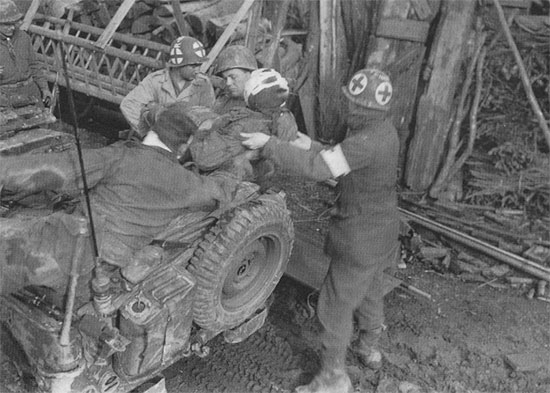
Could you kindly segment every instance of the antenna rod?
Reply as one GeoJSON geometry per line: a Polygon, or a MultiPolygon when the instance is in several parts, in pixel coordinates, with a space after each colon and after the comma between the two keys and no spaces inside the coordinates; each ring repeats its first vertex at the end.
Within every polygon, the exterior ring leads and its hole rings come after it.
{"type": "Polygon", "coordinates": [[[70,80],[67,69],[67,65],[64,47],[64,43],[60,42],[61,57],[66,86],[70,112],[72,119],[74,134],[77,150],[83,185],[83,189],[85,197],[90,226],[95,259],[97,260],[99,256],[96,234],[94,225],[90,200],[89,191],[87,183],[80,140],[78,134],[78,124],[75,106],[72,91],[70,84],[70,80]]]}

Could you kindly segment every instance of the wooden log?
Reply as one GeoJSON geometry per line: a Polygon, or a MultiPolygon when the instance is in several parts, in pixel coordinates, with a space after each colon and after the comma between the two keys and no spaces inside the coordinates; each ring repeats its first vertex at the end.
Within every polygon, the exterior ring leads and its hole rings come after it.
{"type": "MultiPolygon", "coordinates": [[[[184,14],[196,12],[200,10],[211,6],[214,4],[219,2],[221,0],[201,0],[199,1],[195,1],[183,3],[180,2],[180,11],[184,14]]],[[[174,9],[172,5],[172,0],[166,0],[163,5],[158,6],[154,8],[153,13],[155,16],[162,17],[170,17],[174,15],[174,9]]]]}
{"type": "Polygon", "coordinates": [[[108,25],[104,31],[98,39],[95,44],[99,48],[104,49],[112,38],[119,26],[122,21],[131,8],[134,4],[136,0],[124,0],[124,2],[118,7],[117,11],[110,21],[108,25]]]}
{"type": "MultiPolygon", "coordinates": [[[[219,38],[223,33],[227,27],[235,17],[235,14],[228,14],[219,17],[210,19],[207,24],[207,31],[209,37],[214,37],[219,38]]],[[[232,42],[239,41],[245,39],[246,35],[246,31],[248,22],[248,17],[246,22],[240,22],[235,29],[234,33],[230,36],[229,41],[232,42]]]]}
{"type": "Polygon", "coordinates": [[[318,81],[318,68],[317,66],[319,54],[319,8],[315,2],[309,2],[309,33],[306,44],[306,61],[302,74],[304,77],[304,82],[299,84],[297,88],[303,117],[307,133],[312,139],[316,139],[317,134],[316,129],[316,117],[317,99],[316,88],[318,81]]]}
{"type": "Polygon", "coordinates": [[[373,49],[369,49],[367,66],[379,66],[390,74],[394,90],[390,112],[394,124],[398,131],[400,143],[399,168],[404,166],[407,144],[410,132],[410,125],[414,111],[416,93],[425,51],[426,32],[439,10],[440,1],[414,0],[409,1],[393,0],[387,0],[381,4],[380,14],[381,18],[376,30],[376,37],[372,43],[373,49]],[[411,20],[407,18],[412,14],[416,14],[422,20],[411,20]]]}
{"type": "Polygon", "coordinates": [[[454,1],[445,0],[442,20],[432,47],[434,63],[426,92],[421,97],[418,105],[416,127],[407,154],[407,159],[405,175],[405,182],[413,191],[425,191],[433,181],[444,151],[444,145],[449,129],[448,125],[457,86],[461,78],[460,69],[465,48],[471,33],[473,19],[477,2],[473,0],[454,1]]]}
{"type": "Polygon", "coordinates": [[[254,53],[256,52],[257,38],[258,40],[260,23],[262,16],[263,5],[264,1],[262,0],[257,0],[251,8],[249,18],[247,19],[247,23],[245,35],[245,46],[249,49],[254,53]]]}
{"type": "Polygon", "coordinates": [[[375,14],[376,2],[368,2],[361,0],[348,0],[341,3],[342,9],[343,23],[347,40],[348,51],[350,54],[350,63],[347,75],[345,79],[347,81],[353,72],[361,68],[366,64],[367,44],[373,28],[372,17],[375,14]]]}
{"type": "Polygon", "coordinates": [[[179,0],[172,0],[173,14],[177,24],[180,36],[181,35],[190,35],[191,28],[184,18],[182,9],[179,0]]]}
{"type": "Polygon", "coordinates": [[[41,2],[41,0],[33,0],[29,8],[26,13],[21,26],[20,25],[20,30],[27,31],[34,17],[37,12],[41,2]]]}
{"type": "Polygon", "coordinates": [[[269,45],[266,60],[264,66],[268,68],[274,68],[280,72],[280,60],[278,54],[279,45],[281,37],[281,33],[284,27],[285,27],[286,19],[290,3],[290,0],[281,0],[275,17],[272,21],[273,25],[273,34],[271,42],[269,45]]]}
{"type": "Polygon", "coordinates": [[[319,109],[318,113],[319,119],[318,137],[322,140],[328,142],[341,141],[345,132],[345,120],[343,116],[346,102],[341,90],[347,70],[347,45],[344,31],[341,8],[341,0],[319,1],[320,29],[319,74],[319,86],[318,91],[319,109]]]}
{"type": "Polygon", "coordinates": [[[476,40],[475,51],[470,61],[462,87],[460,96],[458,100],[456,112],[447,145],[447,155],[437,176],[429,191],[429,195],[434,198],[449,198],[448,192],[444,192],[445,189],[449,189],[453,179],[456,175],[460,175],[460,183],[462,183],[462,175],[459,171],[473,150],[474,142],[476,138],[477,122],[476,116],[481,95],[482,79],[482,70],[486,51],[483,47],[486,39],[486,34],[481,32],[481,24],[479,24],[476,40]],[[465,143],[460,137],[463,119],[468,111],[467,104],[467,99],[471,84],[474,80],[474,72],[476,82],[474,98],[469,111],[472,117],[470,123],[470,131],[467,143],[467,147],[459,159],[456,158],[460,149],[465,143]]]}
{"type": "Polygon", "coordinates": [[[205,35],[208,21],[212,18],[217,17],[221,15],[237,13],[245,1],[241,0],[224,0],[215,3],[208,7],[186,14],[185,18],[194,32],[198,37],[202,37],[203,43],[206,39],[205,35]]]}
{"type": "Polygon", "coordinates": [[[244,17],[254,3],[255,0],[245,0],[242,4],[238,11],[235,15],[234,19],[228,26],[222,35],[211,50],[208,55],[208,59],[205,63],[201,64],[200,71],[202,72],[206,72],[214,62],[217,57],[225,45],[239,23],[244,17]]]}
{"type": "MultiPolygon", "coordinates": [[[[92,51],[97,51],[97,49],[93,43],[85,39],[78,37],[64,35],[60,33],[62,32],[49,30],[38,26],[34,26],[30,25],[29,31],[52,39],[92,51]]],[[[162,61],[136,54],[133,54],[123,50],[108,46],[110,47],[105,48],[105,53],[108,55],[112,55],[131,62],[141,64],[148,67],[156,69],[162,68],[164,65],[162,61]]]]}
{"type": "MultiPolygon", "coordinates": [[[[140,46],[144,48],[165,53],[169,52],[170,46],[151,41],[136,38],[128,34],[115,33],[112,37],[116,40],[126,44],[140,46]]],[[[68,20],[37,14],[37,17],[43,19],[48,22],[55,24],[73,28],[85,33],[99,36],[103,31],[103,29],[89,25],[68,20]]],[[[31,25],[29,28],[29,32],[41,35],[46,31],[51,31],[39,26],[31,25]]],[[[52,32],[53,35],[44,34],[49,37],[59,39],[63,42],[63,38],[52,32]]],[[[89,41],[82,38],[82,40],[89,42],[89,41]]]]}

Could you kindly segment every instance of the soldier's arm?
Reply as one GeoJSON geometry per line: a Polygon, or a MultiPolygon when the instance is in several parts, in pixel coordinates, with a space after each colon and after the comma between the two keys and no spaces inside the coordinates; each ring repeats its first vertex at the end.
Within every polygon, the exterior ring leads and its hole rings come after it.
{"type": "Polygon", "coordinates": [[[138,128],[143,109],[150,103],[155,101],[154,87],[150,76],[148,76],[125,97],[120,104],[120,108],[122,113],[129,124],[134,131],[138,131],[138,128]]]}

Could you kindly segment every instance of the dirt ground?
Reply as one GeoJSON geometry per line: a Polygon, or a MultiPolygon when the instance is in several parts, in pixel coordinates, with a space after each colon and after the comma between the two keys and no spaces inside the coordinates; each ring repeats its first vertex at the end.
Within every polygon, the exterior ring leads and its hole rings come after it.
{"type": "MultiPolygon", "coordinates": [[[[383,340],[384,366],[375,373],[362,366],[351,350],[347,354],[348,369],[357,392],[396,393],[439,392],[443,393],[506,392],[529,393],[550,392],[550,304],[539,300],[530,300],[525,297],[526,288],[513,288],[500,282],[469,282],[451,273],[443,274],[437,272],[424,262],[416,260],[397,272],[399,278],[431,295],[431,300],[397,288],[386,296],[386,329],[383,340]]],[[[232,345],[215,342],[210,357],[203,359],[190,359],[167,370],[168,392],[193,392],[197,393],[224,392],[291,392],[294,387],[310,380],[319,366],[318,349],[315,338],[319,326],[307,302],[312,290],[287,277],[280,282],[274,294],[274,301],[266,326],[243,343],[232,345]]],[[[288,191],[288,202],[296,223],[297,229],[321,237],[326,228],[325,211],[334,196],[326,186],[286,176],[276,182],[288,191]]]]}
{"type": "MultiPolygon", "coordinates": [[[[398,288],[386,295],[386,328],[382,342],[385,363],[379,371],[373,372],[362,366],[350,349],[347,364],[356,392],[372,393],[464,393],[485,392],[550,393],[550,303],[525,298],[526,288],[514,288],[497,280],[490,283],[465,280],[451,273],[438,273],[422,260],[415,260],[397,272],[398,277],[431,295],[431,300],[398,288]]],[[[227,344],[221,339],[212,340],[210,355],[204,358],[190,357],[179,362],[164,371],[168,393],[205,393],[292,392],[296,386],[308,382],[319,367],[318,346],[315,339],[319,327],[311,307],[313,290],[285,276],[275,290],[271,309],[266,324],[256,333],[240,344],[227,344]]],[[[333,191],[327,186],[280,174],[271,185],[286,189],[288,202],[297,229],[322,238],[326,230],[327,210],[334,198],[333,191]]],[[[0,360],[0,393],[32,391],[32,386],[23,381],[13,361],[15,354],[4,354],[0,360]]],[[[85,145],[96,146],[106,143],[107,139],[93,134],[84,133],[85,145]]]]}

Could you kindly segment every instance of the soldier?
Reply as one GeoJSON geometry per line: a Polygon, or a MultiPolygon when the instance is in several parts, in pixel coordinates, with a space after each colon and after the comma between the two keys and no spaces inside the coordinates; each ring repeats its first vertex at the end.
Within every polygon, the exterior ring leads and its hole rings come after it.
{"type": "Polygon", "coordinates": [[[348,135],[341,143],[329,148],[323,146],[302,134],[293,142],[283,142],[262,133],[242,134],[247,140],[243,143],[250,148],[263,148],[262,155],[275,161],[278,165],[302,175],[317,180],[325,180],[332,177],[338,179],[339,197],[331,221],[325,249],[331,258],[329,271],[321,288],[317,308],[318,317],[323,328],[321,336],[322,352],[322,368],[310,384],[296,388],[297,393],[349,393],[353,391],[351,382],[345,368],[345,355],[352,336],[354,315],[357,321],[360,333],[358,345],[354,348],[366,366],[372,368],[380,367],[382,358],[377,346],[382,331],[383,315],[383,300],[382,275],[384,270],[394,264],[399,252],[398,232],[399,224],[395,186],[399,145],[397,132],[388,115],[388,110],[392,95],[392,86],[388,76],[380,70],[369,68],[357,72],[343,91],[348,100],[349,108],[348,135]]]}
{"type": "MultiPolygon", "coordinates": [[[[162,111],[143,141],[121,141],[99,149],[87,149],[83,151],[83,159],[97,236],[99,256],[112,265],[124,267],[177,217],[189,211],[211,211],[221,204],[229,203],[239,182],[237,178],[220,173],[216,176],[201,176],[181,166],[176,155],[187,146],[196,130],[195,123],[175,106],[162,111]]],[[[0,218],[0,293],[4,294],[30,284],[57,287],[68,277],[60,273],[70,271],[72,245],[75,241],[75,233],[71,229],[71,214],[58,211],[45,217],[0,218]]],[[[26,155],[12,157],[0,157],[0,196],[2,201],[17,201],[36,192],[48,191],[76,196],[83,187],[76,150],[55,153],[26,155]]],[[[94,266],[92,249],[88,246],[80,263],[83,273],[89,272],[94,266]]]]}
{"type": "Polygon", "coordinates": [[[142,138],[149,129],[150,124],[143,124],[144,115],[150,111],[156,111],[161,107],[176,102],[186,102],[192,105],[198,105],[212,107],[215,100],[215,95],[213,87],[208,77],[199,72],[200,65],[207,60],[203,44],[195,38],[183,36],[172,41],[167,68],[153,72],[149,75],[123,99],[120,105],[120,109],[133,130],[142,138]]]}
{"type": "Polygon", "coordinates": [[[12,0],[0,0],[0,93],[3,97],[3,101],[9,101],[16,98],[24,101],[28,99],[32,102],[42,103],[47,106],[51,103],[52,97],[41,64],[36,58],[29,35],[18,28],[23,15],[12,0]]]}
{"type": "Polygon", "coordinates": [[[221,94],[217,97],[214,109],[216,113],[223,114],[229,112],[230,109],[237,107],[245,107],[244,92],[246,82],[249,80],[251,72],[258,68],[257,62],[252,52],[244,46],[238,45],[232,45],[224,49],[219,55],[216,62],[216,74],[222,77],[225,81],[225,87],[221,94]]]}
{"type": "MultiPolygon", "coordinates": [[[[263,68],[254,70],[245,85],[244,96],[246,107],[235,107],[223,115],[218,115],[213,123],[216,127],[205,129],[199,126],[199,131],[190,146],[190,151],[193,161],[201,170],[206,171],[230,167],[242,176],[250,180],[257,176],[264,178],[270,175],[274,168],[264,160],[259,161],[257,151],[248,150],[241,144],[242,140],[240,133],[244,131],[255,131],[275,136],[280,140],[288,142],[297,138],[297,126],[293,115],[286,106],[289,90],[287,81],[276,70],[263,68]],[[250,161],[254,163],[256,170],[254,175],[250,161]]],[[[202,108],[194,108],[190,112],[199,112],[202,108]]]]}

